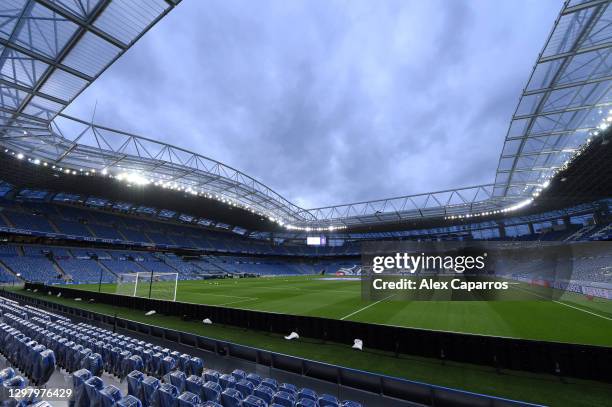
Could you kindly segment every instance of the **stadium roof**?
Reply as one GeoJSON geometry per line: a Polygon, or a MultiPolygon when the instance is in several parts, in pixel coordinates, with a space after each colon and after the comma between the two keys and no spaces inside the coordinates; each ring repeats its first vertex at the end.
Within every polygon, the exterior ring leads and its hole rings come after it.
{"type": "Polygon", "coordinates": [[[464,188],[312,209],[300,208],[255,179],[231,167],[210,158],[148,138],[116,130],[62,114],[63,108],[180,1],[168,0],[134,2],[127,0],[8,0],[0,4],[0,140],[7,152],[31,159],[33,163],[51,166],[55,171],[110,177],[126,183],[183,191],[245,209],[295,230],[325,230],[433,218],[462,218],[508,212],[527,206],[547,187],[554,176],[570,164],[590,140],[607,127],[610,100],[612,15],[609,0],[566,2],[538,59],[510,124],[494,183],[464,188]]]}

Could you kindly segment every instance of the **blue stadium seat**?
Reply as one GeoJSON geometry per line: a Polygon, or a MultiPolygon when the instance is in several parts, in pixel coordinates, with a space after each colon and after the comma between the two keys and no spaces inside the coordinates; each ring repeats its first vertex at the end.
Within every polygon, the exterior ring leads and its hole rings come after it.
{"type": "Polygon", "coordinates": [[[171,384],[175,386],[179,391],[179,393],[182,393],[185,389],[186,381],[186,377],[185,373],[179,370],[175,370],[169,374],[169,379],[171,384]]]}
{"type": "Polygon", "coordinates": [[[91,353],[86,357],[81,360],[81,368],[89,370],[94,376],[101,376],[104,366],[103,360],[101,355],[97,353],[91,353]]]}
{"type": "Polygon", "coordinates": [[[145,377],[143,373],[137,370],[134,370],[127,375],[128,391],[128,395],[131,395],[140,399],[142,396],[142,382],[145,377]]]}
{"type": "Polygon", "coordinates": [[[291,393],[284,391],[279,391],[274,394],[272,401],[274,403],[284,407],[293,407],[295,403],[295,398],[291,393]]]}
{"type": "Polygon", "coordinates": [[[86,393],[88,399],[91,406],[96,406],[100,405],[99,392],[104,388],[104,384],[101,378],[93,375],[92,377],[84,382],[84,386],[86,393]]]}
{"type": "Polygon", "coordinates": [[[205,381],[203,377],[193,374],[186,379],[185,386],[186,390],[199,396],[203,398],[203,388],[205,381]]]}
{"type": "Polygon", "coordinates": [[[260,385],[266,386],[273,390],[275,393],[278,389],[278,383],[275,379],[269,378],[265,378],[261,381],[260,385]]]}
{"type": "Polygon", "coordinates": [[[235,388],[245,397],[252,394],[255,387],[253,383],[245,379],[244,379],[237,382],[235,388]]]}
{"type": "Polygon", "coordinates": [[[258,397],[262,399],[267,403],[271,402],[274,395],[274,392],[270,387],[262,385],[258,385],[255,389],[254,388],[253,395],[258,397]]]}
{"type": "Polygon", "coordinates": [[[222,405],[217,402],[211,401],[207,401],[205,402],[198,407],[223,407],[222,405]]]}
{"type": "Polygon", "coordinates": [[[221,402],[224,407],[241,407],[242,395],[239,391],[232,388],[226,388],[221,394],[221,402]]]}
{"type": "Polygon", "coordinates": [[[297,399],[310,399],[314,401],[318,401],[318,395],[314,390],[307,388],[302,388],[298,393],[297,397],[299,398],[297,399]]]}
{"type": "Polygon", "coordinates": [[[177,399],[179,395],[178,389],[174,386],[168,383],[162,383],[157,389],[154,394],[153,401],[152,405],[156,407],[175,407],[177,403],[177,399]]]}
{"type": "Polygon", "coordinates": [[[90,403],[84,385],[85,381],[92,377],[91,373],[86,369],[80,369],[72,374],[73,388],[73,394],[72,399],[74,402],[74,407],[88,407],[90,403]]]}
{"type": "Polygon", "coordinates": [[[178,398],[178,407],[196,407],[200,406],[201,402],[201,398],[197,395],[193,393],[186,391],[181,394],[178,398]]]}
{"type": "Polygon", "coordinates": [[[140,371],[144,369],[144,364],[141,357],[137,355],[132,355],[122,361],[121,377],[125,377],[131,372],[135,370],[140,371]]]}
{"type": "Polygon", "coordinates": [[[178,368],[182,371],[187,372],[188,366],[189,366],[190,356],[187,354],[181,354],[178,358],[178,368]]]}
{"type": "Polygon", "coordinates": [[[32,367],[32,377],[34,384],[38,385],[42,385],[46,383],[50,378],[54,371],[56,366],[56,362],[54,353],[51,349],[46,349],[39,353],[37,358],[35,362],[32,367]]]}
{"type": "Polygon", "coordinates": [[[14,368],[8,367],[7,368],[0,370],[0,384],[1,384],[5,381],[10,379],[16,375],[14,368]]]}
{"type": "Polygon", "coordinates": [[[244,398],[242,403],[243,407],[268,407],[268,403],[267,403],[262,399],[253,395],[249,395],[245,398],[244,398]]]}
{"type": "Polygon", "coordinates": [[[205,369],[204,372],[204,378],[206,382],[211,381],[217,383],[219,382],[219,376],[220,376],[219,372],[216,371],[211,369],[205,369]]]}
{"type": "Polygon", "coordinates": [[[202,359],[198,357],[191,357],[189,361],[188,368],[186,373],[189,374],[201,376],[202,375],[204,363],[202,359]]]}
{"type": "Polygon", "coordinates": [[[223,389],[231,388],[235,388],[236,382],[236,380],[232,375],[228,374],[222,374],[219,378],[219,383],[223,389]]]}
{"type": "Polygon", "coordinates": [[[323,394],[318,398],[318,403],[320,407],[339,407],[339,403],[338,399],[334,396],[327,394],[323,394]]]}
{"type": "Polygon", "coordinates": [[[161,366],[162,360],[165,356],[160,352],[155,352],[151,357],[151,363],[149,371],[150,374],[155,375],[159,375],[161,371],[161,366]]]}
{"type": "Polygon", "coordinates": [[[238,381],[246,378],[246,374],[243,370],[237,369],[236,369],[232,371],[232,377],[233,375],[237,382],[238,381]]]}
{"type": "Polygon", "coordinates": [[[362,407],[362,404],[354,401],[349,400],[345,400],[339,405],[342,407],[362,407]]]}
{"type": "Polygon", "coordinates": [[[306,398],[302,398],[301,400],[300,398],[296,404],[296,407],[318,407],[318,403],[314,400],[306,398]]]}
{"type": "Polygon", "coordinates": [[[212,381],[208,381],[204,384],[203,389],[203,394],[206,401],[213,401],[218,402],[219,400],[222,389],[220,385],[217,383],[212,381]]]}
{"type": "Polygon", "coordinates": [[[152,376],[148,376],[143,379],[141,384],[142,388],[142,396],[141,400],[143,403],[143,407],[147,407],[151,406],[154,399],[155,394],[160,385],[160,380],[152,376]]]}
{"type": "Polygon", "coordinates": [[[173,371],[176,367],[176,359],[170,356],[167,356],[162,359],[161,366],[161,375],[164,376],[169,373],[173,371]]]}
{"type": "Polygon", "coordinates": [[[289,393],[293,395],[294,397],[297,396],[298,390],[296,386],[292,384],[288,383],[282,383],[279,387],[278,391],[284,391],[289,393]]]}
{"type": "Polygon", "coordinates": [[[122,395],[120,390],[116,387],[112,385],[108,385],[99,391],[99,406],[104,407],[114,407],[117,402],[122,399],[122,395]]]}
{"type": "Polygon", "coordinates": [[[152,359],[154,352],[150,349],[144,349],[141,354],[140,356],[142,357],[144,365],[144,372],[151,374],[153,374],[152,370],[152,359]]]}
{"type": "Polygon", "coordinates": [[[127,395],[120,400],[116,403],[116,407],[142,407],[142,402],[137,398],[131,395],[127,395]]]}

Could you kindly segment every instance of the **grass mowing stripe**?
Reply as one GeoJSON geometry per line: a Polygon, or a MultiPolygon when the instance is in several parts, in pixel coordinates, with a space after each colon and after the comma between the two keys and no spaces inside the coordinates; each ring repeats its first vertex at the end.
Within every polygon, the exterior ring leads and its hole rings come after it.
{"type": "MultiPolygon", "coordinates": [[[[583,309],[563,302],[555,300],[550,300],[553,302],[576,310],[601,318],[611,321],[612,321],[612,318],[601,315],[594,312],[583,309]]],[[[541,298],[548,299],[548,298],[536,293],[524,289],[520,287],[512,287],[528,293],[541,298]]]]}
{"type": "MultiPolygon", "coordinates": [[[[574,293],[562,293],[564,305],[545,300],[517,291],[525,300],[488,302],[478,301],[416,301],[407,305],[396,297],[353,315],[349,315],[369,304],[361,300],[361,283],[352,281],[329,281],[307,276],[274,278],[232,279],[209,281],[179,281],[177,301],[188,303],[213,305],[258,311],[338,319],[344,318],[355,321],[386,325],[538,340],[606,346],[612,347],[612,337],[609,333],[609,323],[586,312],[580,312],[572,307],[588,310],[603,316],[612,317],[612,301],[600,299],[590,300],[574,293]],[[245,297],[258,300],[234,302],[245,297]]],[[[102,292],[115,293],[114,285],[101,285],[102,292]]],[[[74,288],[98,291],[98,284],[88,286],[82,285],[74,288]]],[[[528,288],[528,285],[512,285],[516,287],[528,288]]]]}

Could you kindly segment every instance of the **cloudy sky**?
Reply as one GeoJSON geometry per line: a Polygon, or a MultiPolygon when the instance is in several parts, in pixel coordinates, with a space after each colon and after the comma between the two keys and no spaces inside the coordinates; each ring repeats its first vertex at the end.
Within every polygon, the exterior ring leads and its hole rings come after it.
{"type": "Polygon", "coordinates": [[[95,122],[168,142],[226,163],[249,174],[296,203],[307,208],[431,191],[492,182],[507,126],[536,59],[562,6],[561,1],[540,0],[348,1],[274,1],[186,0],[148,33],[74,102],[66,113],[89,119],[97,101],[95,122]]]}

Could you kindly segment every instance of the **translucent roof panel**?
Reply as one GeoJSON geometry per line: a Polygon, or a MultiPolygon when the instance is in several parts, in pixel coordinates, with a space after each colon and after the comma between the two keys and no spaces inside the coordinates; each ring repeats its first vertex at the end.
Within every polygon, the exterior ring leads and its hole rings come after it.
{"type": "Polygon", "coordinates": [[[537,193],[575,153],[599,132],[598,128],[606,119],[612,107],[611,81],[612,66],[612,7],[609,1],[571,1],[565,5],[537,61],[511,121],[498,165],[494,196],[498,198],[527,197],[537,193]]]}
{"type": "Polygon", "coordinates": [[[596,134],[612,108],[611,79],[612,9],[609,1],[598,0],[566,2],[536,62],[510,123],[493,183],[469,187],[310,209],[303,209],[248,175],[218,161],[175,146],[63,115],[64,108],[151,27],[168,13],[180,0],[2,0],[0,5],[0,144],[8,151],[71,173],[85,171],[126,181],[150,184],[157,188],[179,190],[242,208],[291,228],[308,231],[333,230],[344,227],[436,217],[471,217],[514,210],[534,200],[530,198],[596,134]]]}
{"type": "Polygon", "coordinates": [[[46,126],[81,92],[153,25],[176,5],[179,1],[165,0],[136,1],[125,0],[4,0],[0,2],[0,83],[2,87],[2,123],[18,124],[24,120],[33,121],[46,126]]]}

